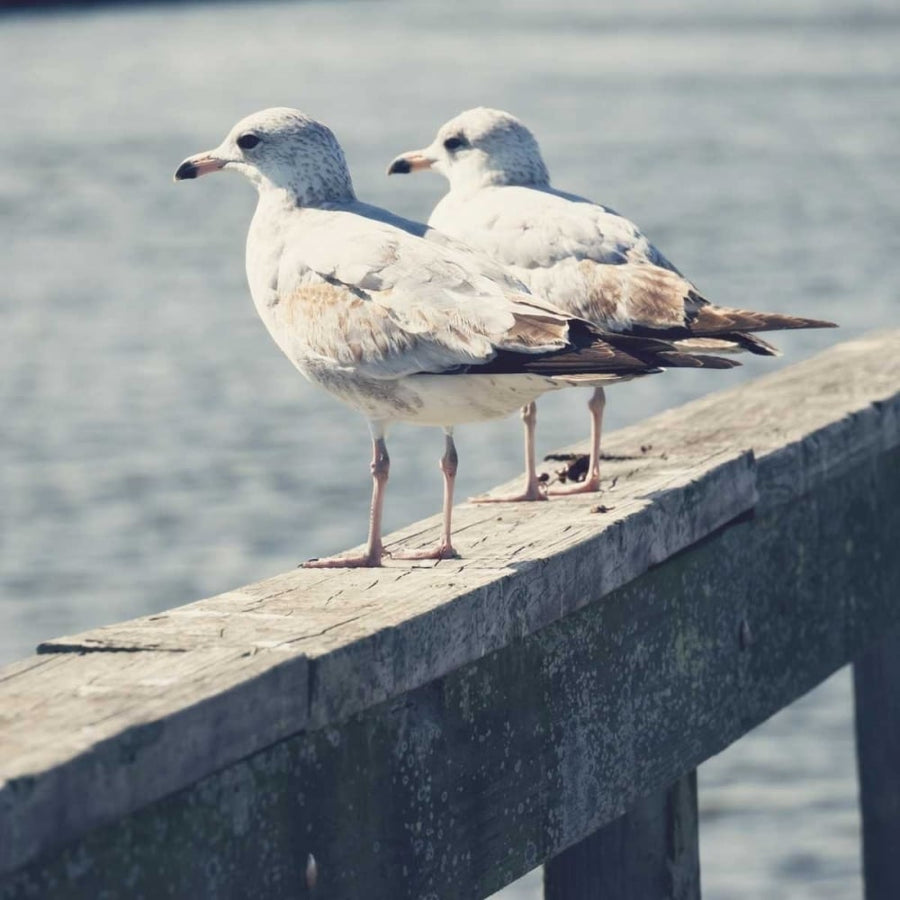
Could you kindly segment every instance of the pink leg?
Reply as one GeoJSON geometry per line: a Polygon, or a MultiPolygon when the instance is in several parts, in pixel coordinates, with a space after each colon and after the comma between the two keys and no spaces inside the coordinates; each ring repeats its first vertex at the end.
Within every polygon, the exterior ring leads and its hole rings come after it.
{"type": "Polygon", "coordinates": [[[584,481],[569,486],[550,489],[549,493],[553,496],[560,496],[596,492],[600,490],[600,478],[599,467],[602,421],[605,404],[605,393],[603,387],[597,387],[594,391],[588,406],[591,416],[591,448],[588,472],[584,481]]]}
{"type": "Polygon", "coordinates": [[[363,555],[354,557],[332,557],[309,560],[303,564],[303,568],[324,568],[379,567],[384,553],[381,537],[383,502],[390,466],[390,461],[384,438],[380,436],[373,440],[373,459],[371,466],[373,481],[373,490],[370,513],[369,533],[366,550],[363,555]]]}
{"type": "Polygon", "coordinates": [[[517,502],[530,501],[542,501],[547,499],[546,493],[538,480],[535,461],[535,445],[534,438],[536,418],[536,405],[533,401],[522,408],[521,414],[524,426],[524,439],[526,474],[526,482],[524,491],[518,494],[505,496],[491,496],[472,498],[470,502],[483,503],[517,502]]]}
{"type": "Polygon", "coordinates": [[[453,547],[451,539],[451,525],[455,480],[458,468],[458,457],[451,431],[447,431],[445,438],[445,451],[440,463],[444,484],[442,537],[437,547],[430,549],[393,552],[391,558],[400,559],[440,559],[457,558],[459,555],[453,547]]]}

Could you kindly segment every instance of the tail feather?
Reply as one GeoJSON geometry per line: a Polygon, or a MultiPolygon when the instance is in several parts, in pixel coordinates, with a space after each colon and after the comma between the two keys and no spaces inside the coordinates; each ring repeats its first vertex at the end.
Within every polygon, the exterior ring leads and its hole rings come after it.
{"type": "Polygon", "coordinates": [[[687,326],[691,335],[701,337],[731,334],[736,335],[742,332],[753,332],[778,330],[837,327],[833,322],[792,316],[784,314],[762,312],[706,305],[696,308],[687,326]]]}
{"type": "Polygon", "coordinates": [[[709,355],[696,355],[675,351],[666,351],[658,354],[660,361],[659,365],[665,367],[723,369],[729,369],[742,365],[738,361],[721,357],[709,355]]]}
{"type": "Polygon", "coordinates": [[[775,313],[770,313],[720,307],[709,304],[702,305],[698,303],[689,312],[685,324],[656,328],[646,325],[633,326],[628,333],[638,336],[652,336],[677,343],[679,347],[690,352],[713,350],[720,352],[737,352],[741,350],[764,356],[777,356],[781,353],[772,345],[755,336],[752,332],[814,328],[828,328],[837,327],[836,323],[775,313]],[[716,347],[707,342],[724,341],[727,345],[716,347]]]}
{"type": "Polygon", "coordinates": [[[705,368],[725,369],[740,366],[739,362],[712,355],[696,354],[685,351],[677,344],[655,337],[641,336],[616,332],[600,332],[598,336],[604,341],[655,367],[669,368],[676,367],[705,368]]]}
{"type": "Polygon", "coordinates": [[[736,332],[714,337],[700,337],[683,339],[674,341],[676,347],[680,350],[690,353],[735,353],[748,352],[763,356],[776,357],[781,355],[781,351],[773,345],[753,335],[740,332],[736,332]]]}
{"type": "Polygon", "coordinates": [[[488,363],[475,367],[468,367],[465,371],[498,374],[528,373],[552,376],[604,375],[626,377],[656,373],[662,369],[679,367],[721,369],[728,369],[741,365],[737,361],[709,355],[695,355],[679,351],[673,343],[657,338],[601,331],[579,320],[571,320],[571,343],[569,347],[540,354],[533,354],[507,350],[502,350],[488,363]]]}

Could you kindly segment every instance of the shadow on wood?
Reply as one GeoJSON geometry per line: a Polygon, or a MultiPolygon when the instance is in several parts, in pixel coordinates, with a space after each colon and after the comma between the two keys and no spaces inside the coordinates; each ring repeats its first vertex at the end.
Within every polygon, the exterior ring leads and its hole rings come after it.
{"type": "Polygon", "coordinates": [[[900,848],[900,633],[895,632],[864,653],[854,666],[857,747],[863,838],[863,857],[866,900],[895,900],[900,897],[900,866],[897,861],[900,848]]]}
{"type": "Polygon", "coordinates": [[[544,900],[700,900],[700,877],[696,770],[678,779],[668,790],[643,799],[622,816],[546,862],[544,872],[544,900]]]}

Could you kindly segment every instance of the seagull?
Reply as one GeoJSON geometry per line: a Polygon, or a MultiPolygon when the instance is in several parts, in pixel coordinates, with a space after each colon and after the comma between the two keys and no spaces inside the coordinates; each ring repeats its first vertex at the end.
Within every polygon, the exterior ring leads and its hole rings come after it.
{"type": "Polygon", "coordinates": [[[454,426],[508,415],[546,392],[577,384],[601,384],[654,373],[669,365],[729,367],[730,360],[682,354],[670,343],[649,338],[603,333],[585,321],[564,314],[535,296],[492,261],[433,230],[357,200],[343,151],[330,128],[297,110],[273,107],[239,121],[216,149],[186,158],[174,173],[177,182],[221,171],[240,172],[257,187],[258,202],[246,243],[246,270],[254,305],[276,344],[305,377],[366,417],[373,442],[373,488],[367,546],[361,555],[309,560],[306,567],[376,567],[385,554],[381,536],[382,511],[390,464],[386,441],[388,427],[397,420],[444,428],[445,450],[440,462],[444,485],[443,532],[437,548],[392,554],[395,558],[443,559],[457,555],[451,540],[451,512],[458,458],[453,439],[454,426]]]}
{"type": "MultiPolygon", "coordinates": [[[[777,350],[752,332],[800,328],[834,327],[831,322],[715,306],[649,241],[632,221],[588,199],[551,188],[549,174],[534,136],[522,122],[507,112],[482,107],[465,111],[440,127],[433,142],[427,148],[398,155],[389,165],[388,175],[434,170],[449,180],[449,192],[438,202],[428,221],[428,225],[489,255],[529,287],[532,293],[571,315],[585,319],[607,332],[672,340],[683,352],[748,352],[768,356],[779,355],[777,350]]],[[[551,491],[558,494],[599,491],[600,482],[600,445],[605,396],[603,385],[596,385],[588,405],[591,416],[591,450],[587,476],[582,483],[551,491]]],[[[523,414],[526,428],[534,428],[534,412],[523,414]]]]}

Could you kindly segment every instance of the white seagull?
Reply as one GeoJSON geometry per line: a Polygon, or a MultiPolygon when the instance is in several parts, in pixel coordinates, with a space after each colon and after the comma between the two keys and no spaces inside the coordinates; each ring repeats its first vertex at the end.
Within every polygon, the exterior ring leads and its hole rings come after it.
{"type": "MultiPolygon", "coordinates": [[[[648,240],[633,222],[590,200],[551,188],[548,172],[535,137],[516,117],[496,109],[476,108],[464,112],[441,126],[429,147],[397,156],[387,170],[392,175],[433,169],[448,178],[449,190],[432,212],[428,225],[489,255],[528,286],[533,293],[567,313],[587,320],[604,330],[638,336],[651,336],[676,342],[679,349],[690,352],[748,352],[776,356],[778,351],[751,332],[798,328],[833,327],[833,323],[783,315],[713,306],[648,240]]],[[[591,417],[591,452],[587,477],[581,484],[552,493],[598,491],[601,429],[605,398],[603,385],[597,385],[589,402],[591,417]]],[[[534,410],[523,415],[527,428],[533,428],[534,410]]]]}
{"type": "Polygon", "coordinates": [[[444,480],[443,535],[435,549],[392,555],[404,558],[444,558],[456,555],[451,540],[451,511],[457,460],[452,434],[454,425],[505,416],[545,392],[574,384],[600,384],[655,372],[665,365],[728,366],[730,361],[681,354],[666,342],[616,335],[609,336],[537,299],[493,262],[426,227],[357,201],[342,148],[327,126],[290,108],[271,108],[240,120],[216,149],[187,158],[174,173],[178,181],[222,170],[242,173],[258,188],[258,203],[247,238],[246,269],[254,305],[276,343],[305,377],[366,416],[373,440],[373,491],[368,542],[363,555],[312,560],[304,565],[316,567],[379,566],[382,560],[381,517],[389,466],[386,435],[391,422],[400,421],[443,427],[447,439],[441,464],[444,480]]]}

